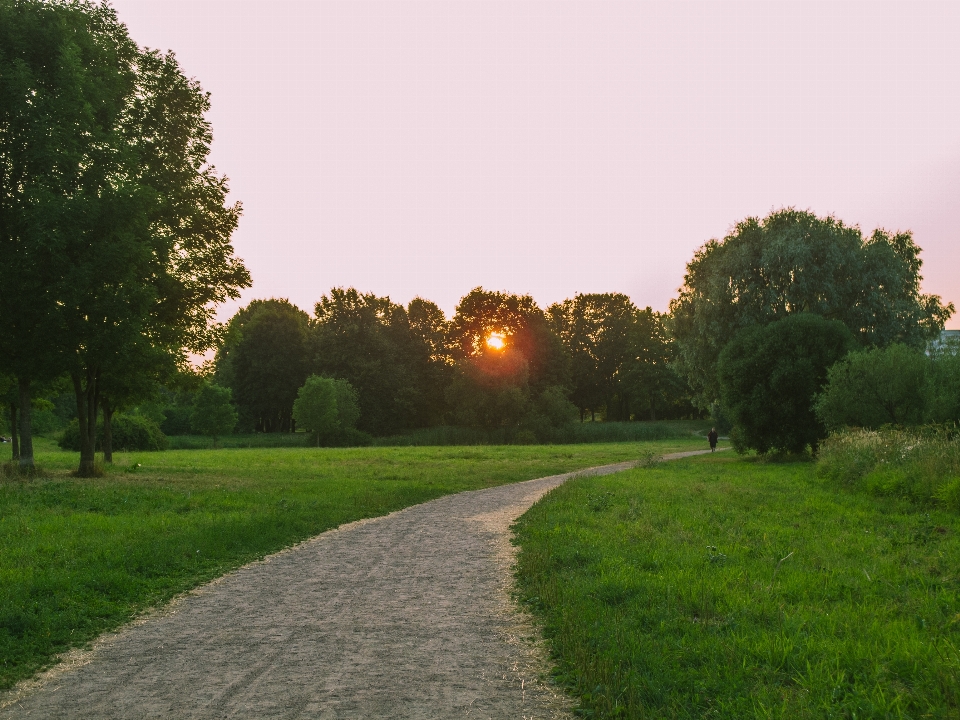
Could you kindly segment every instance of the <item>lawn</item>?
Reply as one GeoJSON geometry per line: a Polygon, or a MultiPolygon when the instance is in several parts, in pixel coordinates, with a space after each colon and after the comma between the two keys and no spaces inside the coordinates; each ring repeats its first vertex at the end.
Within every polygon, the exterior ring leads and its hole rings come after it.
{"type": "Polygon", "coordinates": [[[446,494],[514,482],[596,465],[640,458],[646,454],[703,446],[703,440],[681,439],[662,442],[549,446],[430,447],[333,449],[300,448],[188,450],[153,453],[119,453],[103,479],[78,479],[68,476],[78,463],[78,454],[58,450],[52,440],[37,439],[37,459],[44,476],[29,480],[0,479],[0,688],[7,688],[51,662],[57,653],[78,646],[185,591],[251,561],[346,522],[379,515],[446,494]]]}
{"type": "Polygon", "coordinates": [[[557,678],[581,699],[579,714],[589,717],[660,718],[960,718],[960,515],[904,500],[834,489],[815,477],[813,462],[765,463],[725,453],[660,464],[606,477],[575,479],[547,495],[517,523],[519,596],[541,620],[555,656],[557,678]]]}

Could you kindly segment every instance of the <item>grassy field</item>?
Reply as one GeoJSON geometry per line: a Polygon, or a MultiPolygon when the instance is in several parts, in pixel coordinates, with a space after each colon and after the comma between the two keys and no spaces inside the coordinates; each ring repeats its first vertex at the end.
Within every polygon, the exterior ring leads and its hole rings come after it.
{"type": "Polygon", "coordinates": [[[835,489],[815,475],[813,463],[762,463],[724,453],[661,464],[606,477],[578,479],[556,489],[532,508],[518,523],[520,597],[542,621],[556,657],[558,678],[582,699],[579,714],[589,717],[660,718],[960,718],[960,516],[895,497],[878,497],[835,489]]]}
{"type": "Polygon", "coordinates": [[[49,663],[55,654],[86,642],[146,609],[241,565],[343,523],[384,513],[450,493],[493,486],[601,464],[639,458],[648,453],[702,446],[703,441],[689,438],[656,443],[549,446],[319,449],[309,448],[196,450],[116,454],[116,462],[101,479],[81,480],[68,476],[78,463],[78,454],[60,451],[51,440],[37,439],[37,460],[45,475],[29,480],[0,479],[0,688],[6,688],[49,663]]]}

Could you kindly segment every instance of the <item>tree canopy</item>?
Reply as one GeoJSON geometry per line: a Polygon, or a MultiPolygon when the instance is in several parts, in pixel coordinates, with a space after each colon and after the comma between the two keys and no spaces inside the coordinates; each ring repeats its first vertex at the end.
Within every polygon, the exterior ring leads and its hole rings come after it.
{"type": "Polygon", "coordinates": [[[216,376],[218,382],[231,389],[240,414],[240,424],[244,428],[261,432],[290,431],[293,426],[293,406],[298,391],[310,373],[310,344],[311,322],[307,314],[285,299],[271,299],[252,302],[232,318],[227,328],[225,341],[216,359],[216,376]]]}
{"type": "Polygon", "coordinates": [[[4,0],[0,5],[0,238],[0,350],[5,368],[16,376],[27,398],[33,380],[66,372],[73,378],[81,435],[80,475],[92,473],[96,418],[104,374],[135,367],[130,355],[169,354],[182,359],[188,351],[201,352],[213,344],[210,322],[215,306],[251,283],[248,272],[234,256],[229,240],[240,213],[240,204],[226,205],[227,183],[207,162],[212,134],[204,115],[209,109],[209,95],[183,75],[173,55],[139,50],[110,7],[83,1],[4,0]]]}
{"type": "Polygon", "coordinates": [[[920,293],[920,251],[909,232],[890,233],[879,229],[866,239],[858,227],[848,227],[833,217],[820,218],[808,212],[785,208],[760,219],[753,217],[741,221],[723,241],[711,240],[698,250],[688,266],[679,296],[671,302],[671,331],[677,342],[679,365],[704,408],[719,397],[717,361],[721,351],[736,333],[746,327],[770,323],[796,313],[812,313],[844,323],[862,347],[884,347],[896,342],[919,348],[939,331],[955,309],[952,304],[944,305],[938,296],[920,293]]]}

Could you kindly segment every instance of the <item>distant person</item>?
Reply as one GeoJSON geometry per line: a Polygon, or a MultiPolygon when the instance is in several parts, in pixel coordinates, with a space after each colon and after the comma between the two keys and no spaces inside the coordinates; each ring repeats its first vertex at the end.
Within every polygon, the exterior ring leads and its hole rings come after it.
{"type": "Polygon", "coordinates": [[[711,450],[712,453],[716,450],[718,439],[718,434],[715,428],[711,428],[710,432],[708,434],[708,439],[711,450]]]}

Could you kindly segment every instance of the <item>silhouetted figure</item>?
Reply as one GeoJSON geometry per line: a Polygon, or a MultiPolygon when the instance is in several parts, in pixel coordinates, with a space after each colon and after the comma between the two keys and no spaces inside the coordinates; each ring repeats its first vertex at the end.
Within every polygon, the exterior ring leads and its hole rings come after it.
{"type": "Polygon", "coordinates": [[[710,446],[712,452],[716,450],[718,439],[718,434],[715,428],[711,428],[711,429],[707,436],[710,446]]]}

